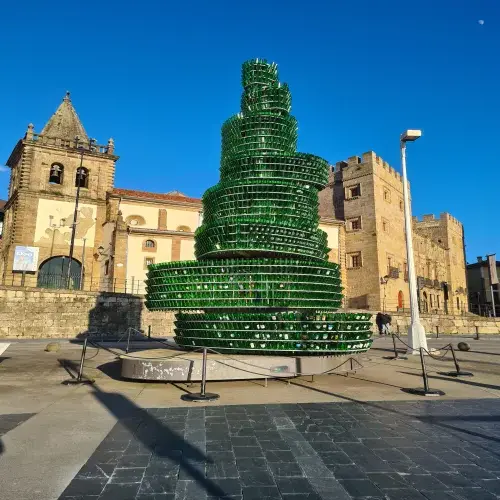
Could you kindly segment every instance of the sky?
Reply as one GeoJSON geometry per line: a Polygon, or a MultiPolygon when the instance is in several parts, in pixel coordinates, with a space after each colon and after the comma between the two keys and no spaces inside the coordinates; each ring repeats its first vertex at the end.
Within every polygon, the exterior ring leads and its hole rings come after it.
{"type": "Polygon", "coordinates": [[[0,38],[0,199],[7,196],[9,173],[2,166],[31,121],[39,133],[68,90],[87,133],[103,145],[113,136],[118,156],[115,187],[160,192],[178,190],[196,198],[219,180],[220,128],[224,121],[239,111],[242,61],[257,57],[278,63],[281,81],[289,84],[292,94],[292,112],[299,122],[299,151],[320,155],[332,163],[372,150],[400,171],[399,136],[404,129],[417,128],[423,131],[422,139],[408,146],[408,174],[411,185],[414,215],[450,213],[464,223],[468,262],[474,262],[477,256],[500,252],[498,140],[500,109],[500,0],[422,0],[413,3],[394,0],[303,0],[237,2],[233,0],[135,1],[37,2],[26,0],[16,8],[13,1],[1,5],[0,38]]]}

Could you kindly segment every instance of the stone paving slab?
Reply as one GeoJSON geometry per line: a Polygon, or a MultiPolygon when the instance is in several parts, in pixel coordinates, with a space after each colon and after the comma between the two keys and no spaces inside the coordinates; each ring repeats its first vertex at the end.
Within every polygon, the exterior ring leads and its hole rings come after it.
{"type": "Polygon", "coordinates": [[[140,409],[119,420],[61,495],[59,500],[95,499],[174,500],[331,500],[374,499],[397,500],[500,499],[500,400],[496,399],[343,403],[319,403],[140,409]]]}

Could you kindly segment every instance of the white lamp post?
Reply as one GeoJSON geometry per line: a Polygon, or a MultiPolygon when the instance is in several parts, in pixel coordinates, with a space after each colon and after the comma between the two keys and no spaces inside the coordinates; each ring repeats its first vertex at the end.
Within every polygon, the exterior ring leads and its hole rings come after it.
{"type": "Polygon", "coordinates": [[[415,272],[414,259],[412,236],[412,227],[411,210],[408,189],[408,185],[406,167],[406,142],[417,140],[423,133],[419,130],[406,130],[401,136],[400,143],[402,167],[405,228],[407,256],[408,274],[410,297],[411,323],[408,332],[408,346],[409,344],[408,354],[419,354],[421,346],[427,350],[427,341],[424,328],[420,321],[418,302],[416,276],[415,272]]]}

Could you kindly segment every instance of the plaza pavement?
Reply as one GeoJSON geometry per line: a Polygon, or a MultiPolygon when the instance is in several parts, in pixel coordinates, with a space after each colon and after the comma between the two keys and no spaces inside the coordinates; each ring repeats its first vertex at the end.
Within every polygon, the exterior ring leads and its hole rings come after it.
{"type": "MultiPolygon", "coordinates": [[[[276,380],[265,386],[263,381],[209,383],[209,390],[220,394],[220,401],[205,406],[181,401],[180,396],[199,387],[121,381],[114,355],[90,348],[84,374],[97,380],[93,386],[62,386],[79,362],[81,345],[62,341],[60,352],[44,352],[45,341],[20,341],[12,344],[0,357],[0,496],[1,500],[112,499],[182,500],[211,498],[300,500],[368,498],[393,499],[491,499],[500,496],[500,338],[485,336],[478,340],[467,339],[473,351],[458,354],[462,369],[474,372],[473,378],[455,379],[438,373],[453,370],[452,362],[427,359],[431,386],[447,393],[437,401],[409,395],[401,389],[422,386],[418,356],[403,360],[390,360],[391,339],[376,339],[374,346],[361,360],[364,367],[355,374],[306,377],[288,382],[276,380]]],[[[430,347],[439,347],[450,341],[450,337],[429,340],[430,347]]]]}

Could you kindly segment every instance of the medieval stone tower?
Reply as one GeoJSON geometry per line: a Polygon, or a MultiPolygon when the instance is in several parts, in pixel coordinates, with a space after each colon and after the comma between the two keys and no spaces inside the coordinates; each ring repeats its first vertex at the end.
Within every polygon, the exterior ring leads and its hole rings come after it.
{"type": "Polygon", "coordinates": [[[114,144],[111,138],[105,146],[98,145],[87,134],[72,104],[68,92],[59,107],[40,132],[36,133],[33,125],[29,124],[25,135],[16,145],[7,162],[7,166],[11,168],[10,184],[5,212],[4,235],[0,265],[2,284],[21,284],[21,275],[13,270],[15,249],[19,246],[37,247],[39,252],[37,270],[26,277],[32,286],[37,283],[45,287],[59,287],[61,279],[67,271],[77,188],[80,184],[80,193],[71,273],[75,287],[79,288],[81,275],[86,283],[100,281],[103,267],[100,259],[103,225],[106,219],[106,202],[107,192],[113,189],[115,166],[118,157],[114,155],[114,144]]]}

